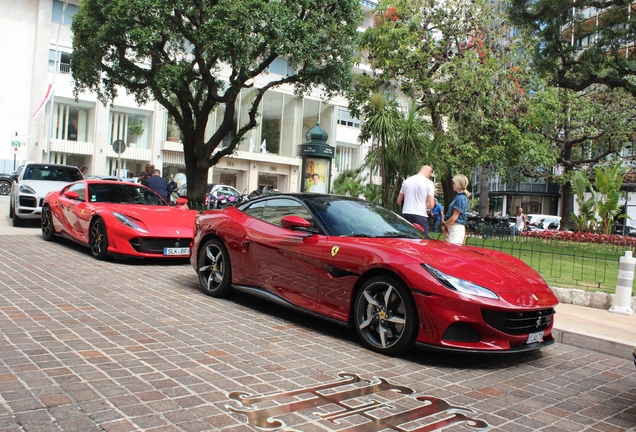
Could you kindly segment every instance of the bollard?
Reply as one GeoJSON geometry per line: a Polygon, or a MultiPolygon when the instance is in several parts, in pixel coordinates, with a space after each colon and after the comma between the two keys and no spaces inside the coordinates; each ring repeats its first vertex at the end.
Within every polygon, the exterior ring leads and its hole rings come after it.
{"type": "Polygon", "coordinates": [[[636,259],[632,257],[632,251],[626,251],[624,256],[620,258],[616,292],[614,299],[614,304],[608,311],[625,315],[633,315],[634,313],[631,307],[632,286],[634,277],[634,271],[636,263],[636,259]]]}

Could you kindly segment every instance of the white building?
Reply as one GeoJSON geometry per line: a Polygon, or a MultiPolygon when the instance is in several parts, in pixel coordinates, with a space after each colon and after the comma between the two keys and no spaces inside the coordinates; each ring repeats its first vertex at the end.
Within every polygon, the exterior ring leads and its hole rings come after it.
{"type": "MultiPolygon", "coordinates": [[[[181,142],[172,139],[166,111],[157,102],[139,106],[124,92],[109,106],[102,105],[93,94],[81,94],[76,102],[73,96],[68,54],[72,51],[70,23],[80,1],[30,0],[25,1],[4,2],[0,28],[4,43],[2,48],[6,62],[0,72],[3,102],[0,106],[0,172],[11,172],[23,161],[62,163],[89,167],[89,174],[114,174],[119,167],[134,176],[142,171],[147,163],[154,164],[166,178],[184,171],[184,160],[181,142]],[[49,84],[54,84],[53,104],[49,101],[40,114],[32,118],[45,97],[49,84]],[[127,146],[121,156],[112,149],[115,140],[123,140],[127,146]],[[129,125],[137,125],[136,131],[129,125]]],[[[358,143],[359,122],[348,114],[346,99],[338,98],[324,105],[316,93],[301,99],[295,97],[291,88],[282,87],[268,93],[263,99],[259,125],[238,148],[235,155],[223,159],[209,171],[209,182],[231,185],[241,190],[250,191],[266,185],[284,191],[299,191],[301,186],[300,159],[296,155],[296,147],[305,141],[305,132],[318,122],[329,134],[328,144],[337,148],[332,167],[332,178],[345,169],[358,168],[367,149],[358,143]],[[263,141],[267,151],[261,152],[263,141]]],[[[245,90],[240,98],[236,126],[240,127],[245,121],[253,90],[245,90]]],[[[362,0],[361,5],[367,16],[363,26],[373,25],[371,15],[377,1],[362,0]]],[[[279,58],[270,69],[270,76],[285,73],[287,62],[279,58]]],[[[209,134],[215,129],[216,118],[222,118],[222,112],[218,112],[210,120],[209,134]]],[[[269,77],[265,74],[255,86],[263,85],[269,77]]]]}

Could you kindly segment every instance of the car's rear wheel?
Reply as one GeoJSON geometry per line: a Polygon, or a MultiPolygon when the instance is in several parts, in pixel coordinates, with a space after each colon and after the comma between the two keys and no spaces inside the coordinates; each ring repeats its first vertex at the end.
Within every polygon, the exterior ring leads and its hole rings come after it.
{"type": "Polygon", "coordinates": [[[55,237],[55,233],[53,223],[53,218],[51,209],[49,205],[45,205],[42,210],[41,218],[42,238],[46,241],[52,241],[55,237]]]}
{"type": "Polygon", "coordinates": [[[98,218],[92,222],[90,230],[90,235],[89,244],[91,253],[93,257],[99,260],[103,260],[107,258],[107,253],[108,243],[106,230],[105,225],[102,219],[98,218]]]}
{"type": "Polygon", "coordinates": [[[3,180],[1,181],[0,182],[0,195],[9,195],[11,190],[11,184],[9,181],[3,180]]]}
{"type": "Polygon", "coordinates": [[[223,297],[228,295],[231,290],[231,265],[229,255],[223,243],[218,239],[210,239],[200,249],[197,262],[199,279],[205,293],[213,297],[223,297]]]}
{"type": "Polygon", "coordinates": [[[418,324],[418,316],[413,298],[402,282],[395,278],[387,276],[378,276],[370,279],[364,284],[357,294],[354,306],[354,317],[356,329],[364,344],[371,349],[377,352],[390,355],[402,353],[413,348],[417,334],[418,324]]]}

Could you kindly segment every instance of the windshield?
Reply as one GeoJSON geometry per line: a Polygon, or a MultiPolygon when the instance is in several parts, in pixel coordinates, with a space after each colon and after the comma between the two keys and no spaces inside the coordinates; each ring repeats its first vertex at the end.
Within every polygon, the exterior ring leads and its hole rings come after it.
{"type": "Polygon", "coordinates": [[[341,197],[326,196],[308,198],[306,201],[313,209],[317,215],[324,223],[331,235],[340,236],[383,237],[426,238],[425,234],[400,216],[378,205],[366,201],[341,197]]]}
{"type": "Polygon", "coordinates": [[[89,185],[88,202],[123,203],[164,206],[168,205],[162,198],[151,190],[142,186],[128,183],[100,183],[89,185]]]}
{"type": "Polygon", "coordinates": [[[38,180],[53,181],[72,182],[83,179],[83,176],[77,167],[67,166],[58,166],[41,164],[43,165],[26,165],[23,179],[28,180],[38,180]]]}

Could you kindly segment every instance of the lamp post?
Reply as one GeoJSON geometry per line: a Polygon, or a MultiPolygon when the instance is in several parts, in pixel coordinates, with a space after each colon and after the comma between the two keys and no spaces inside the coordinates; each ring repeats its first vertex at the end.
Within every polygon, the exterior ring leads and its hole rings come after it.
{"type": "Polygon", "coordinates": [[[55,84],[58,66],[59,46],[59,40],[60,36],[61,26],[64,20],[65,11],[67,4],[66,0],[63,3],[61,15],[57,33],[55,50],[54,57],[53,86],[53,92],[50,99],[51,107],[50,111],[49,126],[47,141],[47,163],[51,163],[51,148],[53,121],[54,104],[55,96],[55,84]]]}

